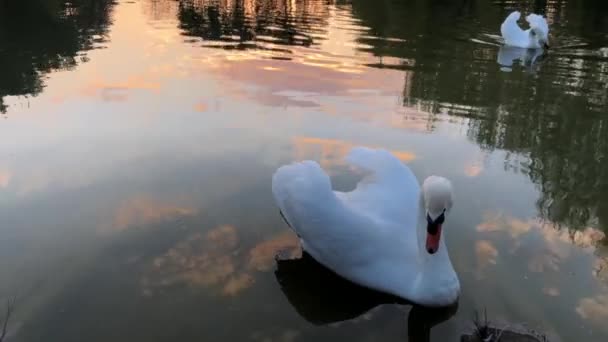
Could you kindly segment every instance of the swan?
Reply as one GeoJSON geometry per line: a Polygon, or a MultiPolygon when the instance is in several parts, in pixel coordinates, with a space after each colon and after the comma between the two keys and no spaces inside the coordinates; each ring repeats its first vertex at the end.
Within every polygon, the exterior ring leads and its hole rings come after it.
{"type": "Polygon", "coordinates": [[[417,230],[421,192],[418,181],[410,169],[387,150],[355,147],[346,155],[346,162],[365,175],[352,192],[333,191],[329,177],[315,161],[304,161],[282,166],[272,176],[272,191],[283,218],[299,237],[302,249],[323,265],[344,278],[365,287],[390,294],[422,306],[434,307],[451,305],[457,301],[460,293],[460,283],[451,263],[445,243],[444,223],[453,203],[453,193],[450,181],[443,177],[433,176],[426,178],[422,185],[422,202],[425,208],[426,220],[417,230]]]}
{"type": "Polygon", "coordinates": [[[512,46],[522,48],[531,48],[535,49],[544,48],[549,48],[548,41],[549,28],[546,19],[539,15],[533,13],[526,16],[525,20],[529,23],[530,28],[526,30],[521,29],[517,22],[520,18],[521,15],[519,11],[513,11],[505,20],[501,26],[501,34],[507,46],[512,46]]]}

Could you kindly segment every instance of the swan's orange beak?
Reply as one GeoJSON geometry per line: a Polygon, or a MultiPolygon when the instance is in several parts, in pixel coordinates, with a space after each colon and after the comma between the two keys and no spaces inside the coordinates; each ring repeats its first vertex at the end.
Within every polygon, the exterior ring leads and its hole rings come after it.
{"type": "Polygon", "coordinates": [[[442,230],[441,224],[430,224],[427,226],[427,230],[426,249],[429,254],[434,254],[439,249],[439,245],[441,236],[441,228],[442,230]]]}

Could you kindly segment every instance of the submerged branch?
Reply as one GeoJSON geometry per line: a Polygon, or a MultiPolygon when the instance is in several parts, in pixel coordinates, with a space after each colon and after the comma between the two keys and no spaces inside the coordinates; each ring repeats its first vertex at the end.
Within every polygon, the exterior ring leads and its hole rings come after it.
{"type": "Polygon", "coordinates": [[[14,300],[9,299],[7,302],[6,315],[5,313],[4,321],[0,324],[2,324],[2,329],[0,333],[0,342],[2,342],[6,336],[7,332],[8,324],[9,320],[14,308],[13,306],[14,304],[14,300]]]}

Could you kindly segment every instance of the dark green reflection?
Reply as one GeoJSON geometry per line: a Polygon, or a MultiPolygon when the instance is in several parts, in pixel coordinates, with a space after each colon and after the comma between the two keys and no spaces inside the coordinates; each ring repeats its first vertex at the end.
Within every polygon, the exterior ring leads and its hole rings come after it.
{"type": "MultiPolygon", "coordinates": [[[[605,50],[608,45],[608,38],[600,32],[608,32],[608,3],[604,1],[528,1],[520,3],[460,0],[456,1],[385,1],[373,2],[353,0],[353,11],[374,36],[359,39],[373,55],[397,57],[403,60],[403,65],[395,66],[409,71],[403,91],[404,105],[420,105],[430,113],[444,113],[468,118],[468,136],[483,147],[504,149],[525,155],[530,159],[516,168],[528,174],[543,192],[537,204],[543,216],[558,223],[575,228],[597,224],[608,229],[608,129],[606,119],[608,111],[608,57],[605,50]],[[513,9],[545,13],[550,17],[553,40],[556,47],[549,54],[523,66],[514,65],[512,72],[504,72],[496,60],[511,52],[496,46],[474,43],[472,38],[492,42],[483,33],[496,34],[503,18],[513,9]],[[378,38],[399,38],[400,42],[378,38]]],[[[380,62],[376,67],[388,67],[380,62]]]]}
{"type": "Polygon", "coordinates": [[[283,49],[269,47],[266,43],[288,46],[312,46],[318,37],[313,38],[314,34],[324,33],[329,13],[326,3],[318,1],[259,1],[255,2],[235,1],[228,7],[225,2],[211,1],[199,1],[185,0],[180,2],[178,15],[181,27],[186,35],[203,38],[206,47],[215,47],[227,49],[267,49],[288,52],[287,48],[283,49]],[[254,7],[244,8],[249,5],[254,7]]]}
{"type": "Polygon", "coordinates": [[[0,62],[2,73],[0,80],[0,112],[5,113],[9,108],[4,102],[4,96],[38,95],[44,87],[44,74],[53,70],[74,68],[79,62],[84,62],[87,58],[80,52],[94,48],[96,44],[103,42],[110,21],[109,16],[113,1],[109,0],[74,0],[70,1],[54,0],[28,0],[24,1],[0,1],[0,62]]]}

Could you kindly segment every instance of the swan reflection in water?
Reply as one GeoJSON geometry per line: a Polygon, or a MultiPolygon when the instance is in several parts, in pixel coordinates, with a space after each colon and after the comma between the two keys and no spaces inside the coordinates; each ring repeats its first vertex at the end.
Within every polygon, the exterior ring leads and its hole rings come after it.
{"type": "MultiPolygon", "coordinates": [[[[324,325],[354,319],[382,304],[396,304],[409,305],[413,304],[399,298],[362,287],[342,278],[320,264],[304,251],[300,259],[284,259],[277,257],[277,268],[275,272],[276,278],[289,302],[302,317],[311,323],[317,325],[324,325]]],[[[414,304],[408,315],[408,338],[409,342],[430,341],[430,331],[432,327],[449,319],[457,312],[458,302],[450,307],[440,308],[425,308],[414,304]]]]}
{"type": "Polygon", "coordinates": [[[542,49],[530,49],[507,46],[501,46],[498,51],[497,62],[501,66],[501,70],[506,71],[511,71],[514,64],[518,61],[520,65],[524,67],[529,71],[536,71],[536,68],[546,55],[542,49]]]}

